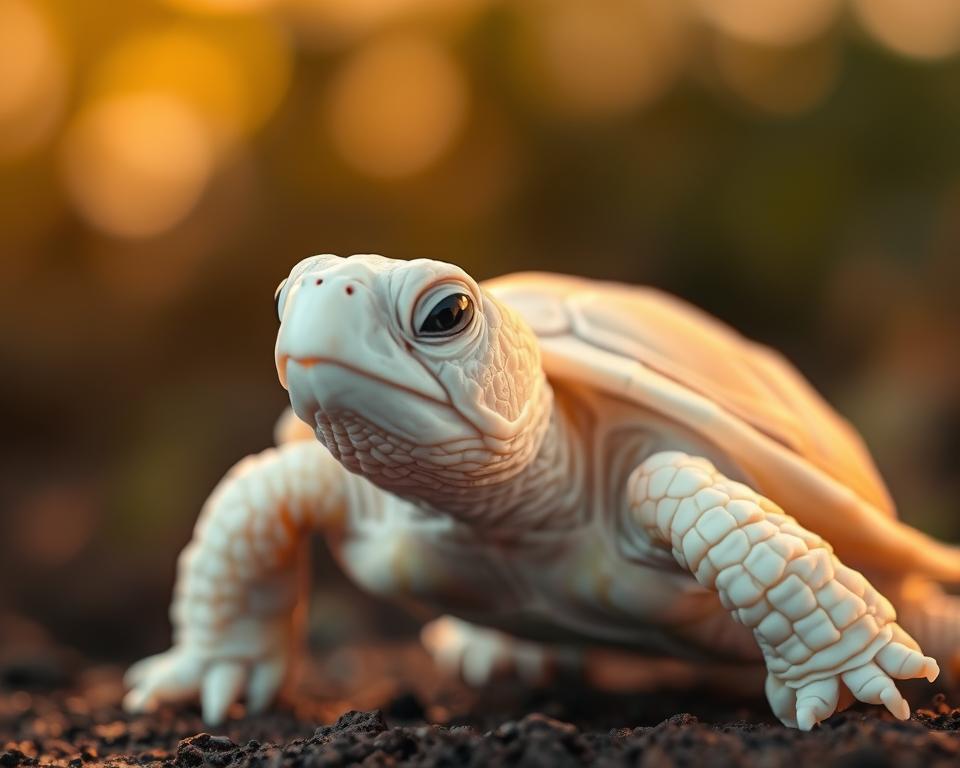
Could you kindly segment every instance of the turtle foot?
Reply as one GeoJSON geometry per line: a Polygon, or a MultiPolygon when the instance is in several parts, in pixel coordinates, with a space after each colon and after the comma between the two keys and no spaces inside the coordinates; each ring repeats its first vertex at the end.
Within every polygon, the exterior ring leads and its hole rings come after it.
{"type": "Polygon", "coordinates": [[[788,684],[772,673],[767,674],[766,693],[775,715],[786,725],[807,731],[836,712],[842,694],[848,691],[855,699],[865,703],[883,705],[896,719],[905,720],[910,717],[910,707],[896,686],[895,679],[925,678],[931,682],[938,678],[939,668],[936,661],[915,649],[898,642],[890,642],[873,659],[850,670],[800,685],[788,684]]]}
{"type": "Polygon", "coordinates": [[[549,649],[535,643],[516,639],[499,631],[475,625],[452,616],[444,616],[425,625],[421,631],[421,641],[441,670],[460,677],[470,686],[481,687],[497,677],[514,676],[528,684],[536,685],[546,683],[559,657],[549,649]]]}

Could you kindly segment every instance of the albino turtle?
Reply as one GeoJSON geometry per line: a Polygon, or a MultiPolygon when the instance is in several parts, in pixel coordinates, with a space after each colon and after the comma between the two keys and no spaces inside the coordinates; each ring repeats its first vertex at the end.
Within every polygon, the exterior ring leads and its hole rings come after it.
{"type": "Polygon", "coordinates": [[[859,437],[782,358],[680,301],[649,289],[548,274],[515,274],[479,285],[458,267],[430,260],[398,261],[372,255],[321,255],[301,261],[278,290],[277,368],[299,422],[288,416],[278,426],[279,445],[236,465],[210,497],[180,562],[173,612],[174,647],[131,668],[127,706],[137,711],[199,694],[207,721],[220,722],[232,702],[245,696],[249,710],[264,708],[289,676],[300,609],[300,545],[310,531],[322,530],[346,572],[371,593],[423,605],[439,617],[423,633],[436,656],[478,682],[498,663],[512,660],[519,671],[538,669],[550,649],[612,645],[655,657],[766,666],[766,692],[774,713],[786,724],[808,729],[834,712],[841,696],[884,705],[899,719],[910,713],[893,680],[938,676],[938,665],[914,641],[950,662],[960,632],[960,606],[935,583],[960,580],[959,552],[897,521],[888,493],[859,437]]]}

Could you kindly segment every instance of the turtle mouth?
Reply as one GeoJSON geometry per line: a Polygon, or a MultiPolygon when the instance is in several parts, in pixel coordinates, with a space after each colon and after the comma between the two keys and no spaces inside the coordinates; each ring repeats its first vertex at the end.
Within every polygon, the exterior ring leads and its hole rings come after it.
{"type": "Polygon", "coordinates": [[[417,388],[385,377],[374,372],[331,357],[316,356],[302,357],[296,357],[288,355],[280,355],[278,369],[283,387],[289,388],[288,384],[290,377],[289,365],[293,364],[304,370],[309,370],[319,366],[336,368],[348,374],[361,377],[385,387],[407,394],[438,405],[451,407],[452,403],[448,397],[441,398],[417,388]]]}
{"type": "Polygon", "coordinates": [[[278,360],[278,366],[283,372],[292,407],[300,419],[310,424],[326,420],[338,424],[350,414],[360,415],[379,429],[413,445],[432,444],[463,436],[466,427],[450,400],[443,397],[446,393],[432,378],[422,379],[429,374],[408,370],[398,371],[396,377],[332,357],[310,356],[298,357],[286,356],[278,360]],[[429,388],[434,383],[435,392],[429,388]]]}

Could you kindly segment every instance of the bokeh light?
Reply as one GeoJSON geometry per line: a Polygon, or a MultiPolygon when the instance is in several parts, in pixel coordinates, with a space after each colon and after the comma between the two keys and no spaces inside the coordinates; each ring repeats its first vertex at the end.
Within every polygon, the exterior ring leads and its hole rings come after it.
{"type": "Polygon", "coordinates": [[[468,106],[468,91],[463,72],[453,56],[439,44],[423,37],[404,36],[375,41],[347,60],[332,82],[323,114],[333,140],[346,162],[359,171],[374,177],[397,178],[413,175],[430,166],[450,148],[464,123],[468,106]]]}
{"type": "Polygon", "coordinates": [[[798,114],[814,108],[824,100],[835,83],[839,72],[839,56],[833,45],[823,42],[798,48],[785,49],[754,45],[729,38],[722,38],[716,41],[714,50],[718,70],[725,85],[743,101],[763,112],[782,115],[798,114]]]}
{"type": "Polygon", "coordinates": [[[163,0],[169,5],[175,8],[193,12],[208,13],[244,13],[263,9],[274,5],[277,0],[163,0]]]}
{"type": "Polygon", "coordinates": [[[876,39],[897,53],[917,58],[930,59],[946,57],[960,50],[960,3],[955,0],[854,0],[853,4],[862,25],[876,39]]]}
{"type": "Polygon", "coordinates": [[[781,46],[797,45],[808,41],[820,34],[829,26],[836,16],[840,6],[839,0],[696,0],[696,4],[706,20],[728,35],[757,44],[781,46]]]}
{"type": "Polygon", "coordinates": [[[532,49],[523,55],[530,58],[535,77],[533,89],[542,89],[552,104],[571,115],[606,117],[652,101],[671,85],[679,73],[685,49],[685,20],[681,5],[670,0],[596,0],[586,3],[575,0],[530,0],[524,4],[525,28],[532,49]]]}
{"type": "Polygon", "coordinates": [[[220,146],[227,146],[258,128],[277,107],[287,90],[292,64],[287,37],[275,23],[252,17],[240,19],[210,20],[176,24],[125,38],[104,56],[90,80],[89,95],[95,99],[120,94],[146,91],[167,92],[190,103],[204,119],[220,146]]]}
{"type": "Polygon", "coordinates": [[[96,102],[78,115],[66,138],[63,168],[67,188],[80,213],[94,226],[110,234],[128,237],[147,237],[166,231],[185,218],[199,199],[212,172],[214,161],[213,150],[201,118],[184,102],[163,93],[145,93],[96,102]]]}
{"type": "Polygon", "coordinates": [[[54,30],[43,3],[26,0],[0,0],[0,160],[17,157],[37,147],[50,137],[62,112],[67,87],[63,44],[54,30]]]}

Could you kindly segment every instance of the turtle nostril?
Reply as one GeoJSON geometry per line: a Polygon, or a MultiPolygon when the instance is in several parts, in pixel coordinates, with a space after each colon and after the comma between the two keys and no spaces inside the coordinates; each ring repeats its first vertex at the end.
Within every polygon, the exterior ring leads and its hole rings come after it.
{"type": "Polygon", "coordinates": [[[323,279],[321,278],[317,278],[315,282],[315,284],[319,286],[320,285],[323,283],[323,279]]]}
{"type": "Polygon", "coordinates": [[[354,290],[353,286],[349,285],[345,287],[345,291],[347,295],[352,295],[354,291],[354,290]]]}

